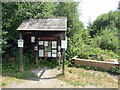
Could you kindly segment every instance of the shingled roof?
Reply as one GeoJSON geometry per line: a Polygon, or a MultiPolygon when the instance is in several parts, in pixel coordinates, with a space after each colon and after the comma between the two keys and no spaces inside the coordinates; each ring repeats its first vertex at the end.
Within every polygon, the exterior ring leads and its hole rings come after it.
{"type": "Polygon", "coordinates": [[[19,26],[17,30],[22,31],[31,31],[29,30],[34,31],[66,31],[67,29],[67,18],[65,17],[55,17],[53,18],[44,18],[34,19],[24,20],[20,26],[19,26]]]}

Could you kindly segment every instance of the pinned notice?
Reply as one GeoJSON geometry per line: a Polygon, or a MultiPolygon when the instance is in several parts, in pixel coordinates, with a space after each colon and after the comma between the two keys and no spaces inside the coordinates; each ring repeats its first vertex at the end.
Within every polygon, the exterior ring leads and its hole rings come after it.
{"type": "Polygon", "coordinates": [[[67,49],[67,36],[65,40],[61,40],[61,48],[67,49]]]}
{"type": "Polygon", "coordinates": [[[18,41],[18,47],[23,47],[23,41],[24,40],[20,39],[18,41]]]}
{"type": "Polygon", "coordinates": [[[35,42],[35,37],[33,36],[31,36],[31,42],[35,42]]]}

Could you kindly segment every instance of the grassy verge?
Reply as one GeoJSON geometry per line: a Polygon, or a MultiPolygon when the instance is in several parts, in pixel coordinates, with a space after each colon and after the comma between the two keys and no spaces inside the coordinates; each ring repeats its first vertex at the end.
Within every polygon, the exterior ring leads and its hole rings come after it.
{"type": "Polygon", "coordinates": [[[66,66],[65,75],[58,75],[57,78],[66,82],[76,87],[80,87],[91,86],[89,85],[95,86],[107,88],[118,88],[118,81],[117,79],[113,79],[110,75],[109,76],[107,72],[96,71],[92,70],[87,70],[83,68],[67,67],[66,66]]]}
{"type": "Polygon", "coordinates": [[[37,76],[36,76],[30,71],[26,71],[22,73],[21,72],[15,73],[7,73],[2,76],[4,77],[0,77],[4,80],[0,83],[0,86],[5,86],[10,83],[14,81],[16,81],[18,83],[22,82],[26,79],[31,78],[37,78],[37,76]]]}

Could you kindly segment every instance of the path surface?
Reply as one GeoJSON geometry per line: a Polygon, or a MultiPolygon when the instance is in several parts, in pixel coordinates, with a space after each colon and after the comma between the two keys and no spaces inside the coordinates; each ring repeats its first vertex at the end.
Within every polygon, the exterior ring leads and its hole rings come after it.
{"type": "Polygon", "coordinates": [[[72,86],[67,84],[66,83],[59,80],[55,78],[56,76],[57,75],[61,72],[56,69],[44,68],[43,69],[39,68],[39,69],[32,71],[33,73],[39,77],[40,78],[29,78],[28,80],[24,80],[24,82],[18,83],[14,82],[6,86],[5,88],[72,88],[72,86]]]}

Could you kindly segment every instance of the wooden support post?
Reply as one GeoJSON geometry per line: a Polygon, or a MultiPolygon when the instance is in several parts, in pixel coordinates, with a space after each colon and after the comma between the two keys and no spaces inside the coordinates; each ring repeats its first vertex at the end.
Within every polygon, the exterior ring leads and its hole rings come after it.
{"type": "Polygon", "coordinates": [[[58,65],[60,65],[60,61],[61,57],[60,55],[58,58],[58,65]]]}
{"type": "Polygon", "coordinates": [[[65,72],[64,74],[65,69],[65,65],[66,53],[64,48],[62,52],[63,56],[62,54],[63,58],[62,65],[62,73],[64,76],[65,72]]]}
{"type": "Polygon", "coordinates": [[[38,50],[39,52],[38,43],[38,37],[36,37],[36,45],[38,49],[37,51],[36,49],[36,62],[37,66],[39,66],[38,57],[38,50]]]}
{"type": "MultiPolygon", "coordinates": [[[[24,71],[23,58],[23,47],[20,47],[20,72],[23,72],[24,71]]],[[[18,38],[23,39],[23,36],[21,32],[20,33],[20,37],[18,38]]]]}

